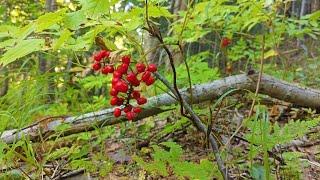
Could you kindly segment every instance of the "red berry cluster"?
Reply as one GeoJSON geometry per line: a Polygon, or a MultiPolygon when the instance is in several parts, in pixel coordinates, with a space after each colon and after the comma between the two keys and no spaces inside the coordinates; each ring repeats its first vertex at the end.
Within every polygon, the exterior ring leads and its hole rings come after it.
{"type": "Polygon", "coordinates": [[[130,100],[135,99],[138,105],[142,105],[147,103],[147,99],[141,95],[139,90],[136,89],[143,83],[148,86],[152,85],[155,81],[155,79],[152,75],[152,73],[157,71],[157,66],[154,64],[145,65],[144,63],[136,63],[134,68],[133,67],[130,56],[123,56],[120,63],[116,67],[116,64],[111,64],[109,59],[110,51],[102,50],[93,56],[95,62],[92,67],[96,71],[101,69],[101,73],[106,74],[113,73],[112,83],[112,87],[110,91],[111,98],[110,103],[113,106],[119,106],[114,109],[114,116],[117,117],[121,116],[123,110],[128,120],[131,120],[137,116],[142,110],[139,106],[134,107],[130,104],[130,100]]]}
{"type": "Polygon", "coordinates": [[[231,44],[232,41],[230,41],[232,40],[227,37],[223,37],[221,40],[221,44],[220,44],[222,48],[224,48],[231,44]]]}

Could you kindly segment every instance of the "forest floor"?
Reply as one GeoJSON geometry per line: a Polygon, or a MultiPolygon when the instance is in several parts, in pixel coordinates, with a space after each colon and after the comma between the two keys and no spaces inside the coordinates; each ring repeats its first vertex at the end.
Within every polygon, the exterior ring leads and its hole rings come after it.
{"type": "MultiPolygon", "coordinates": [[[[182,147],[183,151],[182,161],[199,163],[202,159],[215,160],[212,152],[208,145],[204,134],[199,133],[190,123],[185,123],[181,126],[173,130],[171,125],[179,120],[178,111],[172,111],[153,117],[142,120],[136,123],[132,123],[117,125],[116,130],[110,138],[104,140],[103,145],[93,149],[88,158],[94,158],[97,153],[109,158],[113,163],[104,179],[177,179],[170,166],[167,166],[168,175],[164,177],[156,173],[150,173],[143,169],[136,166],[136,162],[132,158],[133,155],[138,155],[148,162],[152,161],[153,155],[153,145],[168,141],[174,141],[182,147]]],[[[239,126],[248,112],[251,102],[239,96],[229,98],[220,111],[214,121],[214,134],[222,145],[230,141],[229,145],[222,147],[226,159],[226,163],[232,176],[236,179],[251,179],[248,170],[251,163],[248,159],[250,144],[245,138],[248,128],[242,127],[240,131],[230,140],[231,135],[239,126]]],[[[284,145],[274,147],[269,153],[269,159],[272,163],[272,169],[273,177],[280,179],[320,179],[320,152],[319,127],[314,127],[307,134],[284,145]],[[282,155],[286,152],[291,152],[298,155],[298,159],[294,155],[286,162],[287,159],[282,155]]],[[[304,108],[300,107],[292,107],[291,104],[273,99],[266,98],[260,103],[267,106],[271,123],[277,123],[283,127],[290,121],[294,121],[319,117],[319,113],[311,112],[304,108]]],[[[101,177],[101,172],[84,173],[84,171],[72,171],[76,173],[70,175],[67,179],[89,179],[101,177]]],[[[198,112],[205,123],[208,119],[208,111],[199,107],[193,107],[199,109],[198,112]]],[[[253,160],[255,164],[263,164],[263,157],[258,155],[253,160]]]]}

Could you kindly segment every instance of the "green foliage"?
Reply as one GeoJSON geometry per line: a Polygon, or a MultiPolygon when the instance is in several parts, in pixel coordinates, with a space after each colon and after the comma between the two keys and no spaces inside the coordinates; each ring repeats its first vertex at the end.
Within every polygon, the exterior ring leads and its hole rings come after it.
{"type": "Polygon", "coordinates": [[[64,17],[63,21],[65,28],[68,28],[72,30],[76,30],[82,27],[80,26],[82,23],[86,23],[87,21],[86,16],[84,11],[76,11],[74,12],[66,13],[65,17],[64,17]]]}
{"type": "Polygon", "coordinates": [[[167,123],[163,129],[158,133],[157,134],[157,138],[161,138],[163,136],[177,131],[184,128],[189,125],[190,125],[190,120],[184,117],[182,117],[182,118],[175,122],[171,123],[167,123]]]}
{"type": "Polygon", "coordinates": [[[300,158],[304,156],[305,156],[305,154],[300,152],[284,152],[282,155],[282,156],[286,163],[287,164],[283,167],[284,169],[282,173],[283,176],[292,178],[293,179],[300,179],[302,178],[301,173],[303,172],[302,169],[303,168],[306,166],[306,163],[303,163],[300,158]]]}
{"type": "MultiPolygon", "coordinates": [[[[249,157],[253,162],[253,158],[257,156],[262,152],[264,159],[264,170],[265,174],[264,179],[270,179],[270,165],[268,151],[270,151],[277,145],[282,145],[288,143],[293,140],[299,138],[303,136],[311,130],[309,129],[316,126],[319,124],[320,120],[319,118],[303,121],[298,120],[296,121],[291,120],[281,128],[277,122],[273,124],[270,123],[267,110],[265,106],[257,106],[256,109],[257,110],[255,118],[246,122],[246,127],[249,127],[249,132],[245,135],[246,139],[250,142],[250,148],[249,157]]],[[[252,173],[257,173],[255,167],[251,167],[252,173]]],[[[257,175],[251,174],[255,177],[257,175]]]]}
{"type": "MultiPolygon", "coordinates": [[[[205,62],[206,59],[211,57],[211,54],[208,52],[203,52],[198,54],[194,55],[187,59],[190,74],[192,78],[191,77],[192,84],[199,84],[216,80],[220,77],[220,74],[218,68],[209,68],[207,62],[205,62]]],[[[183,63],[176,68],[176,70],[178,77],[178,85],[182,86],[187,86],[187,85],[189,81],[186,67],[183,63]]],[[[171,73],[166,76],[169,81],[172,81],[172,75],[171,73]]]]}
{"type": "Polygon", "coordinates": [[[53,26],[56,25],[63,20],[64,17],[67,9],[62,9],[52,13],[50,12],[45,14],[41,16],[36,20],[35,25],[36,27],[35,32],[41,32],[46,29],[48,29],[53,26]]]}
{"type": "Polygon", "coordinates": [[[94,88],[97,88],[106,87],[104,86],[110,82],[110,77],[102,76],[88,76],[84,78],[79,80],[80,85],[87,90],[90,90],[94,88]]]}
{"type": "Polygon", "coordinates": [[[265,168],[262,166],[258,164],[253,164],[252,168],[251,169],[250,175],[251,173],[251,175],[254,180],[265,180],[265,176],[264,176],[266,172],[265,173],[265,168]]]}
{"type": "Polygon", "coordinates": [[[68,29],[66,29],[62,31],[60,36],[55,42],[53,46],[53,50],[57,50],[58,49],[67,41],[68,41],[72,34],[68,29]]]}
{"type": "Polygon", "coordinates": [[[270,123],[266,114],[265,107],[258,107],[258,109],[263,110],[259,112],[265,115],[263,116],[258,112],[254,120],[248,121],[246,125],[250,130],[250,132],[246,134],[246,138],[252,143],[258,145],[262,145],[266,146],[269,151],[277,144],[281,145],[288,143],[293,140],[301,137],[311,130],[309,129],[319,124],[319,118],[304,121],[300,120],[291,120],[282,127],[277,122],[273,124],[270,123]],[[266,133],[264,137],[260,136],[265,133],[266,133]]]}
{"type": "Polygon", "coordinates": [[[176,176],[180,178],[187,177],[193,179],[211,179],[214,177],[221,178],[221,176],[216,176],[219,174],[217,168],[213,163],[206,159],[201,160],[199,164],[182,160],[183,151],[181,147],[177,144],[173,142],[165,142],[160,144],[165,147],[161,148],[160,146],[154,145],[152,146],[154,153],[152,154],[153,160],[152,162],[145,162],[141,157],[135,156],[133,158],[138,164],[140,166],[147,171],[155,175],[168,176],[169,174],[167,170],[167,166],[172,167],[173,172],[176,176]]]}
{"type": "Polygon", "coordinates": [[[23,40],[17,43],[15,46],[8,49],[6,53],[1,57],[0,62],[2,65],[6,65],[14,61],[31,53],[37,51],[41,50],[43,45],[44,45],[44,40],[42,39],[30,39],[26,40],[23,40]]]}
{"type": "Polygon", "coordinates": [[[113,1],[105,0],[78,0],[82,6],[81,11],[85,12],[86,15],[91,18],[96,19],[101,16],[106,14],[110,13],[110,6],[112,6],[118,1],[114,0],[113,1]]]}
{"type": "MultiPolygon", "coordinates": [[[[145,60],[145,51],[143,47],[149,39],[145,38],[148,32],[143,29],[146,25],[146,7],[143,1],[129,1],[107,0],[77,0],[70,3],[58,2],[58,11],[43,13],[45,1],[13,0],[0,4],[0,70],[2,74],[2,67],[8,68],[8,74],[1,75],[0,83],[9,78],[9,91],[0,100],[0,132],[10,128],[20,128],[44,116],[81,114],[107,107],[110,77],[90,75],[79,79],[81,72],[91,65],[91,54],[99,48],[94,45],[96,36],[102,37],[107,47],[119,53],[130,52],[133,57],[145,60]],[[39,60],[44,60],[52,66],[43,74],[39,72],[39,60]],[[74,72],[74,66],[81,66],[81,70],[74,72]],[[49,91],[50,85],[54,86],[53,92],[49,91]],[[48,95],[55,96],[48,101],[48,95]],[[69,60],[72,68],[68,68],[69,60]]],[[[320,15],[319,11],[303,16],[298,19],[293,16],[289,17],[283,13],[283,6],[287,6],[287,2],[256,0],[237,0],[232,2],[225,0],[217,0],[195,1],[184,10],[172,14],[170,4],[163,0],[151,0],[148,5],[149,20],[158,25],[167,45],[175,51],[178,42],[188,48],[185,54],[189,67],[192,85],[215,80],[221,76],[218,67],[208,68],[208,60],[213,59],[215,63],[225,58],[230,63],[241,60],[256,67],[261,55],[261,36],[266,36],[265,55],[266,63],[264,72],[289,81],[299,81],[304,84],[319,85],[319,76],[316,72],[320,60],[316,56],[311,64],[308,58],[303,61],[309,71],[302,68],[290,58],[297,55],[290,52],[282,52],[296,42],[296,38],[312,40],[310,47],[318,45],[313,40],[319,39],[320,29],[319,25],[320,15]],[[220,49],[219,44],[222,37],[229,37],[233,41],[226,49],[220,49]],[[193,49],[194,43],[199,49],[193,49]],[[288,55],[290,60],[285,60],[288,55]]],[[[258,107],[257,116],[245,124],[250,131],[245,136],[251,144],[249,155],[252,161],[259,155],[263,156],[263,166],[251,161],[250,173],[254,179],[268,179],[272,165],[267,152],[279,144],[285,144],[294,139],[301,137],[319,123],[319,119],[291,121],[282,126],[278,123],[271,124],[265,107],[258,107]]],[[[39,163],[37,153],[26,138],[10,147],[0,141],[0,164],[15,166],[14,162],[23,161],[38,172],[47,161],[55,161],[67,155],[70,169],[84,168],[89,172],[99,171],[100,176],[104,176],[111,171],[113,164],[109,159],[93,152],[90,145],[79,146],[76,142],[72,147],[55,149],[45,154],[44,161],[39,163]],[[21,148],[23,153],[16,153],[16,148],[21,148]]],[[[177,177],[195,179],[210,179],[217,174],[217,167],[207,159],[203,160],[199,163],[189,162],[182,159],[183,152],[180,146],[168,141],[160,146],[153,146],[152,162],[147,162],[139,157],[135,158],[138,164],[151,173],[167,176],[171,173],[170,168],[177,177]]],[[[284,170],[290,177],[299,178],[301,173],[299,160],[300,154],[283,153],[287,165],[284,170]]],[[[158,134],[159,138],[164,135],[181,129],[190,124],[184,117],[176,122],[168,125],[158,134]]],[[[183,63],[177,67],[178,83],[179,87],[188,87],[189,79],[186,67],[183,63]]],[[[92,144],[96,146],[101,144],[115,132],[113,128],[100,131],[98,137],[92,144]]],[[[153,119],[138,128],[138,137],[145,139],[154,125],[153,119]]],[[[93,136],[89,133],[78,134],[76,141],[90,141],[93,136]]],[[[56,129],[55,137],[70,127],[63,124],[56,129]]],[[[207,116],[208,112],[203,109],[193,108],[198,113],[207,116]]],[[[172,73],[165,73],[167,78],[172,81],[172,73]]],[[[214,107],[222,101],[218,100],[214,107]]],[[[312,57],[315,50],[311,50],[312,57]]]]}

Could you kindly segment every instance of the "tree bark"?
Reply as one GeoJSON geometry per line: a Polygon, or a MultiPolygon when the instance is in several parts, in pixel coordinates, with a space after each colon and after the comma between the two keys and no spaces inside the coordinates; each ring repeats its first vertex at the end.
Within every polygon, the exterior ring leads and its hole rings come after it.
{"type": "MultiPolygon", "coordinates": [[[[9,130],[2,133],[0,139],[7,143],[12,143],[26,135],[33,141],[37,141],[39,136],[40,131],[42,136],[48,136],[54,133],[55,128],[63,123],[68,123],[72,126],[63,133],[64,136],[86,130],[91,130],[95,126],[103,126],[116,124],[126,120],[126,117],[114,118],[113,113],[113,108],[71,117],[61,118],[51,118],[45,121],[41,121],[20,130],[9,130]]],[[[274,78],[268,75],[263,75],[261,81],[259,93],[298,105],[311,108],[320,109],[320,91],[318,90],[300,86],[280,80],[274,78]]],[[[199,103],[215,99],[222,95],[227,91],[234,88],[241,90],[248,90],[254,92],[255,90],[258,79],[258,74],[257,73],[250,75],[242,74],[228,77],[208,83],[196,85],[194,85],[192,89],[193,99],[192,103],[199,103]]],[[[148,105],[144,108],[142,113],[135,119],[135,121],[170,110],[165,106],[170,106],[177,103],[176,99],[167,94],[162,94],[148,99],[148,105]]],[[[190,88],[180,90],[180,93],[187,102],[190,103],[190,88]]]]}
{"type": "Polygon", "coordinates": [[[7,94],[9,86],[9,79],[8,75],[9,75],[7,67],[0,67],[0,75],[3,75],[3,79],[4,80],[0,81],[0,97],[1,97],[7,94]]]}
{"type": "Polygon", "coordinates": [[[320,8],[320,0],[312,0],[311,3],[311,13],[318,11],[320,8]]]}
{"type": "MultiPolygon", "coordinates": [[[[44,74],[48,72],[51,74],[53,73],[54,71],[54,63],[53,61],[49,61],[42,55],[40,55],[39,60],[39,68],[40,74],[44,74]]],[[[53,101],[55,97],[54,98],[55,85],[52,75],[50,75],[48,78],[48,102],[52,102],[53,101]]],[[[46,11],[49,12],[55,11],[57,8],[56,4],[56,0],[46,0],[46,5],[45,3],[46,9],[46,11]]]]}

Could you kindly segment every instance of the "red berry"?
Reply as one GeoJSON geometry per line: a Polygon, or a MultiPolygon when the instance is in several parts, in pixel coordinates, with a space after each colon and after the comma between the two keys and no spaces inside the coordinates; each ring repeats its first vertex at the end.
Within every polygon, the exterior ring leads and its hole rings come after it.
{"type": "Polygon", "coordinates": [[[137,80],[136,76],[133,72],[130,72],[129,74],[128,72],[127,79],[129,82],[131,81],[133,81],[137,80]]]}
{"type": "Polygon", "coordinates": [[[109,58],[110,54],[110,52],[106,50],[102,50],[101,52],[100,50],[100,55],[104,58],[109,58]]]}
{"type": "Polygon", "coordinates": [[[117,105],[120,106],[123,104],[124,100],[123,98],[118,98],[117,105]]]}
{"type": "Polygon", "coordinates": [[[113,77],[116,78],[121,78],[122,77],[122,73],[121,73],[117,70],[113,72],[113,77]]]}
{"type": "Polygon", "coordinates": [[[93,70],[97,71],[101,68],[101,64],[97,62],[92,65],[93,70]]]}
{"type": "Polygon", "coordinates": [[[116,83],[114,88],[118,91],[121,92],[126,93],[128,90],[128,86],[124,81],[120,81],[116,83]]]}
{"type": "Polygon", "coordinates": [[[145,71],[146,67],[143,63],[137,63],[136,66],[137,72],[140,73],[145,71]]]}
{"type": "Polygon", "coordinates": [[[132,106],[130,105],[126,105],[128,106],[124,107],[123,111],[126,113],[131,111],[132,110],[132,106]]]}
{"type": "Polygon", "coordinates": [[[221,47],[224,48],[228,46],[231,42],[231,39],[227,38],[228,37],[223,37],[221,40],[221,47]]]}
{"type": "Polygon", "coordinates": [[[143,110],[139,107],[134,107],[133,110],[134,113],[139,113],[143,110]]]}
{"type": "Polygon", "coordinates": [[[108,73],[113,73],[114,71],[114,67],[112,65],[109,65],[105,66],[105,67],[108,73]]]}
{"type": "Polygon", "coordinates": [[[139,97],[141,98],[136,99],[138,104],[141,105],[145,104],[146,102],[147,104],[147,99],[143,97],[139,97]]]}
{"type": "Polygon", "coordinates": [[[121,73],[122,74],[126,74],[128,70],[129,65],[127,64],[120,64],[122,65],[118,66],[117,71],[121,73]]]}
{"type": "Polygon", "coordinates": [[[118,97],[112,97],[110,101],[110,103],[113,107],[114,106],[118,104],[118,97]]]}
{"type": "Polygon", "coordinates": [[[99,54],[95,54],[93,58],[94,58],[94,60],[99,62],[100,61],[101,61],[103,57],[102,58],[101,53],[97,53],[99,54]]]}
{"type": "Polygon", "coordinates": [[[110,95],[113,96],[117,96],[118,92],[115,88],[112,88],[110,91],[110,95]]]}
{"type": "Polygon", "coordinates": [[[112,86],[116,86],[114,85],[121,80],[120,78],[116,77],[115,76],[112,80],[112,86]]]}
{"type": "Polygon", "coordinates": [[[140,92],[135,90],[134,90],[131,95],[132,95],[133,98],[136,99],[140,98],[140,92]]]}
{"type": "Polygon", "coordinates": [[[136,76],[133,72],[130,72],[127,76],[127,78],[128,82],[134,86],[139,86],[140,84],[140,83],[136,76]]]}
{"type": "Polygon", "coordinates": [[[151,74],[150,71],[147,71],[143,73],[141,80],[145,82],[146,81],[150,78],[151,74]]]}
{"type": "Polygon", "coordinates": [[[154,64],[149,64],[147,70],[151,72],[156,72],[157,70],[157,66],[154,64]]]}
{"type": "Polygon", "coordinates": [[[122,62],[125,64],[130,64],[130,61],[131,59],[129,55],[124,56],[122,58],[122,62]]]}
{"type": "Polygon", "coordinates": [[[151,75],[148,80],[145,81],[146,85],[148,86],[152,85],[155,81],[155,80],[151,75]]]}
{"type": "Polygon", "coordinates": [[[127,111],[126,116],[128,120],[133,120],[136,115],[134,112],[128,112],[127,111]]]}
{"type": "Polygon", "coordinates": [[[108,67],[103,67],[105,68],[102,68],[101,72],[103,73],[101,74],[106,74],[106,76],[109,72],[107,68],[108,67]]]}
{"type": "Polygon", "coordinates": [[[121,114],[121,109],[119,108],[115,108],[114,111],[114,113],[113,113],[115,117],[119,117],[121,114]]]}

